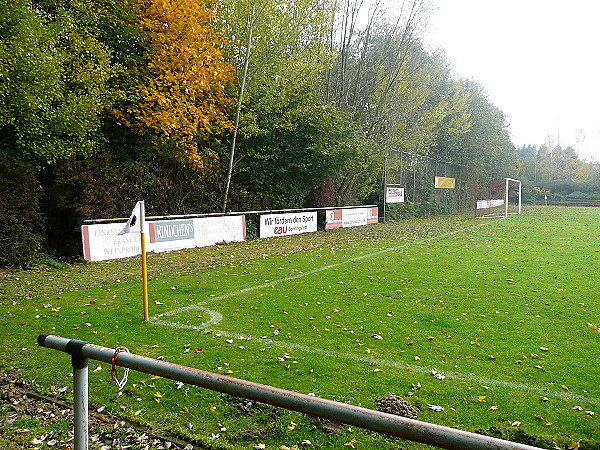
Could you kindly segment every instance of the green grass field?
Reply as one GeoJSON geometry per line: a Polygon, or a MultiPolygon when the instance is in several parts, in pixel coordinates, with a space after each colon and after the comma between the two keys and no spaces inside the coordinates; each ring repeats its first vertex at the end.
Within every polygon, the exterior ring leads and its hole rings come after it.
{"type": "MultiPolygon", "coordinates": [[[[235,244],[149,256],[150,323],[143,322],[137,259],[78,265],[44,271],[5,274],[0,292],[0,332],[4,348],[0,361],[4,369],[16,367],[43,392],[55,392],[71,386],[69,355],[35,346],[36,338],[42,331],[110,347],[127,346],[132,352],[210,371],[371,408],[375,400],[392,391],[420,408],[418,419],[471,431],[482,429],[498,437],[533,442],[538,446],[595,448],[600,438],[600,372],[595,359],[600,349],[599,285],[600,247],[599,208],[529,208],[522,216],[482,220],[461,216],[431,218],[352,229],[235,244]],[[443,406],[443,411],[434,411],[429,405],[443,406]]],[[[286,447],[315,448],[420,448],[424,446],[344,426],[329,434],[321,421],[262,405],[249,406],[217,393],[132,372],[123,395],[118,395],[107,364],[90,362],[90,400],[132,420],[219,448],[286,447]]]]}

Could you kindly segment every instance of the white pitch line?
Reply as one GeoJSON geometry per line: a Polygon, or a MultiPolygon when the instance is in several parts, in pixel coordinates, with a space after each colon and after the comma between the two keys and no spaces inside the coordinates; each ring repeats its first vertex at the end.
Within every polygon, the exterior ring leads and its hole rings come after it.
{"type": "MultiPolygon", "coordinates": [[[[361,355],[331,350],[283,341],[278,341],[263,337],[259,338],[240,334],[173,322],[158,320],[153,320],[154,324],[177,328],[203,332],[207,334],[212,334],[217,337],[224,337],[246,341],[292,350],[333,358],[368,363],[372,362],[379,366],[401,368],[422,374],[433,374],[433,369],[417,365],[410,364],[404,361],[396,361],[383,358],[368,357],[361,355]]],[[[500,387],[523,392],[527,392],[536,395],[584,403],[589,403],[600,406],[600,398],[588,397],[566,391],[554,391],[525,384],[482,377],[475,374],[465,374],[455,371],[449,372],[436,370],[435,372],[445,376],[447,380],[456,379],[462,381],[471,381],[486,386],[500,387]]]]}
{"type": "MultiPolygon", "coordinates": [[[[403,367],[419,373],[431,373],[431,369],[416,365],[411,365],[405,362],[376,358],[368,358],[362,355],[333,351],[320,348],[262,338],[255,338],[234,333],[210,329],[208,327],[222,321],[222,315],[216,311],[201,307],[211,303],[300,278],[367,258],[377,256],[400,249],[453,235],[462,232],[490,224],[492,222],[488,222],[457,230],[420,240],[362,255],[333,264],[317,268],[291,276],[235,291],[200,302],[196,304],[178,308],[156,316],[150,319],[150,323],[173,328],[205,332],[243,340],[250,340],[268,345],[310,353],[333,358],[344,359],[362,362],[374,362],[379,365],[391,367],[403,367]],[[191,310],[197,310],[211,314],[211,321],[199,325],[190,325],[172,321],[161,320],[160,318],[174,315],[191,310]]],[[[518,391],[528,392],[537,395],[600,405],[600,398],[587,397],[564,391],[552,391],[521,383],[508,382],[479,376],[474,374],[467,375],[456,372],[439,373],[449,378],[455,378],[461,380],[469,380],[486,385],[506,388],[518,391]]]]}

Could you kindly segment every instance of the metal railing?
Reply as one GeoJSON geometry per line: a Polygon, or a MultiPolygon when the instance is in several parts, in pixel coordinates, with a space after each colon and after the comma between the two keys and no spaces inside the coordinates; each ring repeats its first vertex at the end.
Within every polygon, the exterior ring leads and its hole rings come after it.
{"type": "Polygon", "coordinates": [[[123,367],[252,400],[390,435],[448,449],[534,449],[535,447],[421,421],[299,393],[247,381],[129,353],[120,353],[116,350],[100,346],[83,341],[46,334],[40,334],[37,341],[40,346],[66,352],[72,356],[74,387],[74,444],[76,450],[88,449],[88,358],[123,367]]]}

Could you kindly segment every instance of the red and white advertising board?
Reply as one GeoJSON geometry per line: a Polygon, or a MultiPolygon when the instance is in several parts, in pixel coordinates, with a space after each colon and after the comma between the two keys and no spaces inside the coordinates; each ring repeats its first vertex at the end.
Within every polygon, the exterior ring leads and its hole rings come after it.
{"type": "Polygon", "coordinates": [[[386,203],[402,203],[405,201],[404,196],[404,187],[398,187],[386,186],[386,203]]]}
{"type": "Polygon", "coordinates": [[[326,211],[326,222],[325,227],[327,230],[341,228],[360,226],[378,223],[378,207],[359,207],[355,208],[334,209],[326,211]]]}
{"type": "Polygon", "coordinates": [[[112,223],[108,224],[84,225],[81,227],[82,235],[84,258],[89,261],[99,261],[123,258],[134,256],[141,254],[141,242],[139,233],[129,233],[122,235],[117,235],[124,228],[124,223],[112,223]]]}

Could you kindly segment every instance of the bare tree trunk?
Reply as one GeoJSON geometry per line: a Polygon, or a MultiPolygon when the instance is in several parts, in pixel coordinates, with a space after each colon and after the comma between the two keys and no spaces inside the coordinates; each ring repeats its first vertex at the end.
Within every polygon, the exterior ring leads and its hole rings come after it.
{"type": "Polygon", "coordinates": [[[233,169],[237,137],[239,126],[242,105],[248,69],[251,53],[252,34],[254,23],[254,6],[253,6],[251,15],[248,20],[248,33],[244,65],[240,89],[238,96],[236,108],[236,113],[233,133],[230,150],[229,164],[228,169],[226,186],[224,194],[222,213],[226,213],[227,211],[228,196],[230,187],[233,169]]]}

